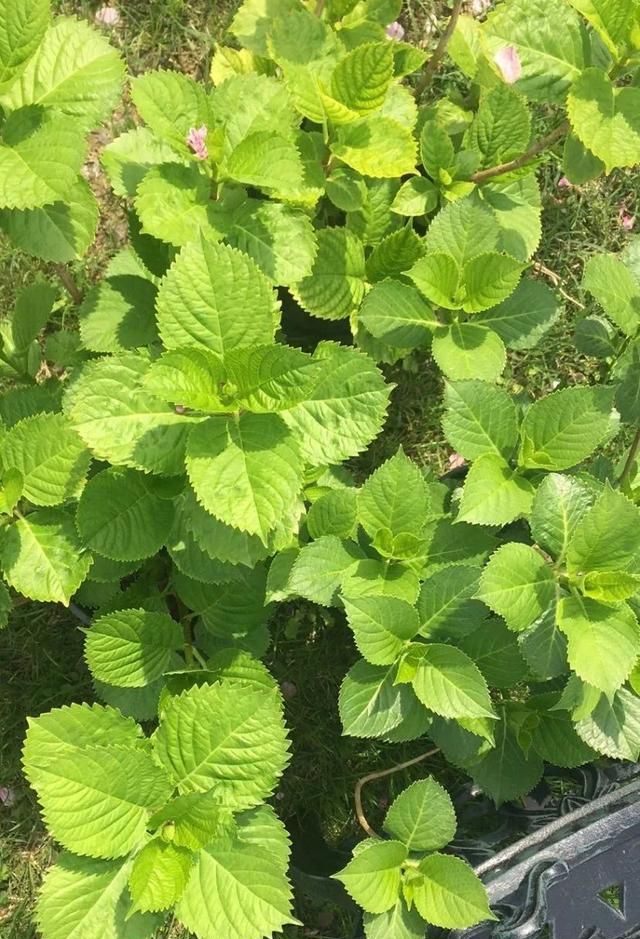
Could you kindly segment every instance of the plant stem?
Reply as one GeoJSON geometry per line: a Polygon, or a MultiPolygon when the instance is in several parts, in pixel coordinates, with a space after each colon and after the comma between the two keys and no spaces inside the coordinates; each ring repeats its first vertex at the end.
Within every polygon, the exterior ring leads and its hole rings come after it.
{"type": "Polygon", "coordinates": [[[75,304],[79,305],[83,301],[83,296],[82,292],[77,285],[73,277],[67,267],[63,264],[56,265],[56,271],[61,282],[71,297],[75,304]]]}
{"type": "Polygon", "coordinates": [[[431,86],[433,79],[445,55],[448,44],[455,29],[463,4],[463,0],[454,0],[451,14],[447,25],[433,54],[426,64],[423,74],[420,80],[416,85],[414,93],[416,100],[419,100],[431,86]]]}
{"type": "Polygon", "coordinates": [[[508,162],[481,170],[470,176],[469,180],[476,183],[484,182],[493,178],[519,169],[531,162],[541,153],[566,134],[569,129],[569,125],[566,121],[530,146],[528,150],[519,157],[508,162]]]}
{"type": "Polygon", "coordinates": [[[207,662],[194,645],[191,646],[192,653],[195,659],[202,668],[207,669],[207,662]]]}
{"type": "Polygon", "coordinates": [[[371,773],[358,780],[355,787],[354,798],[356,814],[359,824],[368,835],[375,838],[380,837],[370,825],[364,813],[362,802],[362,790],[366,784],[375,780],[383,778],[410,767],[423,761],[439,752],[439,748],[434,748],[419,756],[396,765],[388,769],[371,773]]]}
{"type": "Polygon", "coordinates": [[[640,452],[640,428],[638,428],[636,432],[628,453],[626,461],[619,479],[619,486],[624,489],[631,475],[634,463],[640,452]]]}
{"type": "Polygon", "coordinates": [[[324,11],[326,0],[317,0],[315,10],[315,14],[317,17],[321,17],[324,11]]]}

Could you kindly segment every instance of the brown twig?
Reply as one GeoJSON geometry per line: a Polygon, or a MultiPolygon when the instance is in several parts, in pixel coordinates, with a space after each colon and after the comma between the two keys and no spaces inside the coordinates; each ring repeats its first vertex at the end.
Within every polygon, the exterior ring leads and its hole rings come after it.
{"type": "Polygon", "coordinates": [[[626,461],[619,479],[619,486],[623,489],[629,479],[636,459],[640,452],[640,428],[638,428],[635,435],[629,450],[626,461]]]}
{"type": "Polygon", "coordinates": [[[569,125],[566,121],[530,146],[528,150],[519,157],[505,163],[501,164],[478,171],[469,177],[470,181],[480,183],[519,169],[531,162],[541,153],[566,134],[569,129],[569,125]]]}
{"type": "Polygon", "coordinates": [[[534,262],[533,269],[550,279],[559,293],[569,302],[582,310],[586,309],[585,305],[573,297],[561,287],[561,279],[559,275],[540,262],[534,262]]]}
{"type": "Polygon", "coordinates": [[[322,16],[326,4],[326,0],[317,0],[315,10],[315,15],[318,17],[322,16]]]}
{"type": "Polygon", "coordinates": [[[430,87],[434,77],[445,55],[448,44],[455,29],[463,4],[463,0],[454,0],[449,20],[447,25],[443,33],[433,54],[426,64],[422,77],[415,87],[414,93],[416,100],[420,99],[430,87]]]}
{"type": "Polygon", "coordinates": [[[366,784],[377,779],[383,778],[410,767],[419,763],[439,752],[439,748],[435,748],[419,756],[394,766],[386,770],[371,773],[359,779],[355,786],[354,797],[356,815],[360,825],[367,834],[371,837],[379,837],[375,830],[370,826],[363,809],[362,802],[362,790],[366,784]]]}
{"type": "Polygon", "coordinates": [[[70,272],[64,264],[58,264],[56,267],[56,271],[61,282],[71,297],[75,304],[80,305],[83,299],[83,293],[77,285],[70,272]]]}

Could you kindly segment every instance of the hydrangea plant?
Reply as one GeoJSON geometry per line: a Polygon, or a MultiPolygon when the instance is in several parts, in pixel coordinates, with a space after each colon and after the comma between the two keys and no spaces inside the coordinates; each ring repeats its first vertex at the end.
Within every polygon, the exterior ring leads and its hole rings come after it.
{"type": "MultiPolygon", "coordinates": [[[[346,674],[338,701],[345,734],[396,743],[422,737],[500,804],[530,791],[548,763],[576,767],[600,754],[634,760],[640,753],[638,449],[640,281],[637,247],[588,260],[583,284],[604,310],[577,323],[576,344],[603,359],[603,383],[563,387],[537,401],[510,393],[502,376],[509,351],[533,348],[559,315],[555,294],[531,275],[542,226],[536,168],[545,151],[562,147],[563,173],[575,184],[640,161],[640,90],[629,80],[640,64],[640,9],[636,1],[505,0],[480,20],[456,2],[432,54],[403,41],[398,0],[244,0],[231,26],[229,43],[215,48],[209,82],[158,69],[130,82],[136,124],[104,148],[102,165],[128,212],[130,238],[77,308],[78,330],[48,326],[58,289],[43,279],[25,287],[1,327],[0,368],[12,386],[1,396],[0,615],[6,623],[14,592],[32,600],[90,608],[84,650],[99,702],[59,708],[30,721],[23,761],[50,831],[65,850],[45,879],[36,918],[44,939],[145,939],[171,914],[200,939],[261,939],[292,923],[288,836],[268,803],[290,752],[280,692],[260,659],[270,644],[268,621],[276,604],[298,597],[341,611],[362,657],[346,674]],[[417,351],[429,353],[444,382],[444,431],[463,474],[439,480],[399,451],[359,486],[341,464],[362,453],[383,428],[392,387],[380,367],[417,351]],[[448,54],[463,92],[439,87],[436,72],[448,54]]],[[[82,255],[93,238],[98,210],[80,174],[86,134],[118,100],[123,65],[104,39],[75,19],[51,19],[45,0],[5,0],[0,25],[0,225],[15,245],[49,261],[64,262],[82,255]]],[[[460,929],[493,916],[480,880],[448,847],[455,833],[455,814],[447,793],[429,776],[403,791],[389,809],[382,834],[370,828],[357,793],[357,816],[368,837],[337,877],[364,911],[367,938],[419,939],[427,924],[460,929]]]]}

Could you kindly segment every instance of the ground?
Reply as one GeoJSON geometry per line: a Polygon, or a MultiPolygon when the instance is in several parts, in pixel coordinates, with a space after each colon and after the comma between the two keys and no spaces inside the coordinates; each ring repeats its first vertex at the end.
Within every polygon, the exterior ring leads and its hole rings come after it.
{"type": "MultiPolygon", "coordinates": [[[[82,635],[65,609],[25,603],[17,609],[9,627],[0,634],[0,786],[9,788],[16,803],[0,806],[0,939],[34,939],[31,912],[41,875],[56,854],[39,821],[36,803],[20,775],[20,749],[28,715],[91,696],[91,689],[82,655],[82,635]]],[[[349,633],[331,615],[310,606],[283,611],[274,625],[274,643],[269,662],[279,680],[290,683],[287,716],[293,739],[293,761],[275,801],[284,819],[322,820],[323,833],[334,845],[356,834],[352,805],[353,788],[359,776],[390,763],[388,751],[376,742],[341,738],[336,695],[345,672],[356,656],[349,633]]],[[[535,352],[513,356],[505,382],[536,396],[567,380],[583,380],[597,369],[596,361],[577,355],[572,337],[576,317],[590,311],[590,301],[579,290],[584,260],[596,251],[618,250],[629,236],[620,225],[618,214],[622,206],[633,215],[640,191],[640,176],[624,171],[576,190],[557,186],[562,171],[552,160],[543,169],[543,239],[536,257],[542,277],[556,282],[563,292],[564,312],[558,324],[535,352]]],[[[198,77],[206,75],[213,40],[223,35],[238,3],[234,0],[121,0],[121,22],[111,36],[122,49],[132,73],[155,67],[181,68],[198,77]]],[[[424,355],[387,371],[397,386],[385,431],[355,468],[364,475],[397,450],[399,443],[419,463],[443,471],[448,454],[439,430],[440,389],[431,364],[424,355]]],[[[126,106],[94,140],[88,176],[104,200],[105,217],[85,274],[78,270],[79,279],[96,276],[123,236],[122,214],[101,178],[97,158],[100,145],[128,122],[126,106]]],[[[288,936],[349,939],[354,921],[336,909],[310,907],[302,902],[297,912],[306,925],[288,936]]],[[[0,239],[0,312],[10,309],[17,289],[32,279],[35,268],[47,269],[10,250],[0,239]]],[[[385,802],[406,785],[410,777],[402,773],[390,783],[369,786],[367,809],[374,824],[382,816],[385,802]]],[[[415,38],[426,35],[432,6],[429,0],[406,0],[403,20],[415,38]]],[[[58,10],[92,19],[97,5],[84,0],[60,0],[58,10]]],[[[398,762],[420,753],[420,742],[393,749],[398,762]]],[[[432,767],[446,783],[446,771],[436,763],[432,767]]],[[[181,931],[171,926],[165,935],[178,939],[181,931]]]]}

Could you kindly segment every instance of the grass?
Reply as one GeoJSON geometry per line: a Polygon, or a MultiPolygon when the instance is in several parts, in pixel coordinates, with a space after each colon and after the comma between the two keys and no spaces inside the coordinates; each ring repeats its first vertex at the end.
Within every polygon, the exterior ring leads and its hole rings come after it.
{"type": "MultiPolygon", "coordinates": [[[[421,753],[421,742],[388,748],[378,742],[341,738],[337,706],[338,685],[357,654],[339,615],[304,604],[282,609],[274,625],[274,644],[268,661],[278,679],[292,685],[285,709],[293,740],[292,763],[277,794],[276,805],[283,818],[318,828],[331,845],[347,844],[359,837],[352,807],[352,791],[359,776],[421,753]]],[[[16,800],[12,808],[0,806],[0,939],[34,939],[31,910],[41,876],[56,853],[40,822],[35,801],[20,773],[20,749],[28,716],[92,695],[82,655],[82,635],[66,611],[56,607],[22,604],[0,639],[0,785],[14,789],[16,800]]],[[[595,310],[579,288],[584,260],[596,251],[618,250],[629,236],[619,227],[618,210],[623,204],[632,214],[640,196],[640,177],[621,172],[578,189],[558,189],[559,166],[551,161],[541,173],[543,196],[543,236],[536,259],[556,276],[568,299],[558,323],[536,350],[512,356],[505,381],[511,388],[538,396],[560,383],[592,380],[599,368],[595,361],[577,354],[571,337],[577,317],[595,310]]],[[[223,36],[238,0],[127,0],[120,4],[121,21],[110,37],[121,48],[133,73],[153,67],[179,68],[202,79],[208,72],[212,39],[223,36]]],[[[441,384],[427,356],[417,355],[385,371],[396,386],[385,431],[358,463],[358,471],[365,474],[395,452],[400,444],[419,463],[443,471],[449,451],[440,431],[441,384]]],[[[98,135],[90,155],[107,220],[81,277],[95,278],[122,238],[120,208],[110,199],[98,173],[97,154],[106,137],[98,135]]],[[[300,897],[297,914],[306,926],[287,935],[347,939],[353,931],[354,917],[327,904],[318,906],[300,897]]],[[[32,279],[36,269],[51,274],[51,267],[28,260],[0,242],[0,311],[10,309],[18,288],[32,279]]],[[[366,788],[365,808],[373,826],[379,825],[387,803],[411,778],[405,773],[366,788]]],[[[414,35],[425,35],[433,5],[425,0],[412,0],[404,20],[414,35]]],[[[58,11],[92,18],[98,4],[84,0],[59,0],[58,11]]],[[[117,133],[131,120],[126,105],[114,118],[106,133],[117,133]]],[[[436,762],[432,766],[447,783],[447,771],[436,762]]],[[[172,939],[180,937],[180,930],[169,929],[172,939]]],[[[447,83],[446,72],[438,84],[447,83]]]]}

